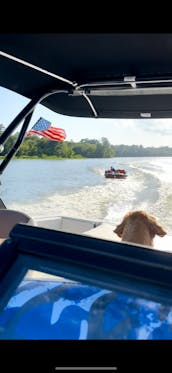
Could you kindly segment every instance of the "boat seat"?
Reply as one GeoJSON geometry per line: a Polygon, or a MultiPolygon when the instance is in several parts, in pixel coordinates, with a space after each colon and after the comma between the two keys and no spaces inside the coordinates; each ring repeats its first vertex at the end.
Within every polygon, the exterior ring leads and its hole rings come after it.
{"type": "Polygon", "coordinates": [[[12,229],[16,224],[23,223],[31,225],[35,225],[35,224],[32,218],[28,215],[22,212],[14,210],[8,209],[0,209],[0,236],[1,242],[5,239],[9,237],[9,234],[12,229]]]}

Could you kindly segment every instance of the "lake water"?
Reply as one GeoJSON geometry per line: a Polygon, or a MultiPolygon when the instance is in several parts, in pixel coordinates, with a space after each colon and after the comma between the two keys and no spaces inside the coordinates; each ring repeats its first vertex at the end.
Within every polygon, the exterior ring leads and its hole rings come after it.
{"type": "Polygon", "coordinates": [[[149,157],[143,158],[138,158],[89,159],[79,160],[13,160],[7,167],[4,172],[0,177],[1,183],[1,192],[0,196],[8,208],[19,209],[27,213],[35,218],[60,215],[88,219],[94,219],[117,224],[120,222],[123,216],[127,211],[135,209],[142,209],[154,215],[164,224],[168,231],[168,235],[172,233],[172,157],[153,158],[149,157]],[[115,168],[125,168],[128,174],[127,178],[123,180],[115,179],[104,179],[104,171],[111,166],[115,168]]]}

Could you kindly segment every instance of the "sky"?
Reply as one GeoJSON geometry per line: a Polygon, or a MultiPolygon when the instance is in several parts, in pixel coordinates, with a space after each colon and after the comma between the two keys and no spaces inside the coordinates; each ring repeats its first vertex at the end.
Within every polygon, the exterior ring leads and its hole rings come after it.
{"type": "MultiPolygon", "coordinates": [[[[64,116],[53,112],[42,105],[38,104],[34,112],[28,129],[30,129],[40,117],[50,121],[53,126],[65,129],[66,135],[66,141],[70,141],[72,140],[78,142],[82,139],[88,138],[91,139],[96,139],[100,141],[102,137],[106,137],[112,145],[118,145],[122,144],[129,145],[141,145],[145,147],[152,146],[152,147],[167,146],[172,147],[172,119],[108,119],[80,118],[64,116]]],[[[26,105],[30,100],[20,95],[1,87],[0,88],[0,123],[7,127],[16,116],[26,105]]],[[[21,126],[18,126],[14,133],[20,130],[21,126]]]]}

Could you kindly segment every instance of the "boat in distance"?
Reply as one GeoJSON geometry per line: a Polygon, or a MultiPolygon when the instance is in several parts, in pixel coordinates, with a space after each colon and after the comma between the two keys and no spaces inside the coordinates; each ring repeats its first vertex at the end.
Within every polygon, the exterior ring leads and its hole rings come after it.
{"type": "Polygon", "coordinates": [[[111,167],[111,168],[107,170],[106,169],[104,174],[105,178],[108,178],[123,179],[125,179],[127,176],[127,174],[125,170],[123,169],[119,169],[115,170],[115,169],[111,167]]]}

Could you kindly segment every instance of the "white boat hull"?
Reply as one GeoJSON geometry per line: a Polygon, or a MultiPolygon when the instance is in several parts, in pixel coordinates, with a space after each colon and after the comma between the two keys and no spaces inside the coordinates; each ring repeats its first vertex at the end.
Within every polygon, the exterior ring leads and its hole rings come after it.
{"type": "MultiPolygon", "coordinates": [[[[58,217],[44,218],[40,218],[35,221],[35,225],[46,228],[58,230],[71,233],[87,235],[95,238],[108,240],[117,242],[115,241],[121,242],[120,238],[113,232],[115,226],[116,226],[117,222],[113,222],[115,224],[99,221],[79,219],[63,216],[56,216],[58,217]]],[[[155,236],[154,241],[154,249],[172,252],[172,235],[167,235],[163,237],[155,236]]]]}

